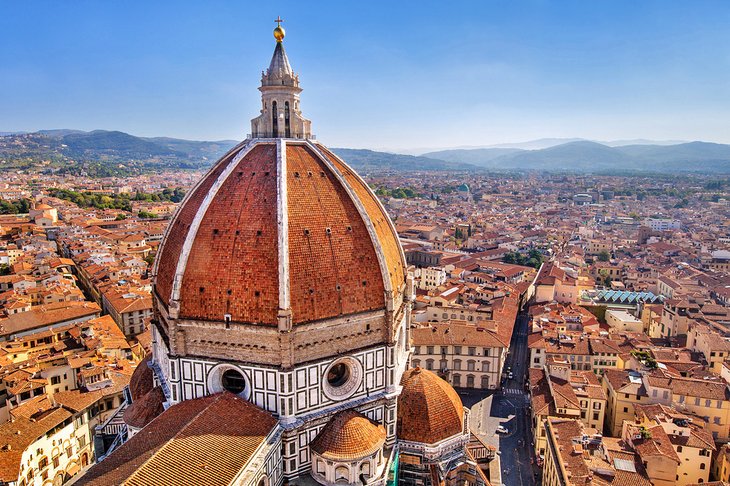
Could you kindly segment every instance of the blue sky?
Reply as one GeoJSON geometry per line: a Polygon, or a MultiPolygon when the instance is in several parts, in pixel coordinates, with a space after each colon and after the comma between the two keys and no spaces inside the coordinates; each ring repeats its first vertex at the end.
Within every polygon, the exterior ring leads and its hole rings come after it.
{"type": "Polygon", "coordinates": [[[0,131],[33,130],[45,128],[114,129],[145,136],[170,136],[193,139],[242,139],[250,130],[249,120],[259,112],[259,78],[273,51],[272,21],[279,14],[285,19],[287,54],[303,85],[302,108],[319,139],[331,146],[398,149],[492,144],[548,137],[580,137],[602,140],[644,138],[730,142],[730,1],[601,1],[595,0],[439,2],[351,2],[137,1],[4,1],[0,5],[0,131]]]}

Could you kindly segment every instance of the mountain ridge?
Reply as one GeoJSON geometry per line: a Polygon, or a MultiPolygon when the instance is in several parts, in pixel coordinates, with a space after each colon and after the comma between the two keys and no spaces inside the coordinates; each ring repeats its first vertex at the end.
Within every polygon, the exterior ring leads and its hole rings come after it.
{"type": "MultiPolygon", "coordinates": [[[[126,175],[162,169],[194,169],[207,168],[239,142],[230,140],[208,141],[197,141],[165,137],[138,137],[121,131],[105,130],[84,131],[69,129],[54,129],[28,133],[17,133],[0,137],[0,161],[17,162],[9,164],[0,164],[0,168],[27,168],[45,161],[55,163],[53,169],[81,173],[90,173],[97,176],[126,175]]],[[[431,158],[361,149],[335,148],[335,152],[359,171],[469,171],[480,170],[477,166],[459,162],[452,162],[431,158]]]]}
{"type": "MultiPolygon", "coordinates": [[[[503,147],[449,149],[417,155],[349,148],[332,149],[358,171],[508,171],[627,172],[700,172],[724,174],[730,173],[730,145],[697,141],[669,145],[659,144],[634,144],[610,146],[603,143],[580,139],[569,139],[569,142],[531,150],[503,147]]],[[[164,137],[139,137],[120,131],[101,130],[85,131],[69,129],[54,129],[28,133],[16,133],[0,136],[0,168],[22,169],[45,166],[47,170],[89,174],[93,176],[124,175],[167,169],[202,169],[208,167],[238,142],[232,140],[198,141],[164,137]]],[[[560,139],[542,139],[534,142],[540,145],[560,139]]]]}
{"type": "Polygon", "coordinates": [[[422,155],[426,157],[434,157],[453,162],[468,162],[486,169],[539,170],[591,172],[598,170],[686,172],[730,173],[730,145],[698,141],[688,142],[671,145],[632,145],[610,146],[596,142],[581,140],[535,150],[518,150],[512,153],[497,155],[494,149],[479,149],[432,152],[422,155]]]}

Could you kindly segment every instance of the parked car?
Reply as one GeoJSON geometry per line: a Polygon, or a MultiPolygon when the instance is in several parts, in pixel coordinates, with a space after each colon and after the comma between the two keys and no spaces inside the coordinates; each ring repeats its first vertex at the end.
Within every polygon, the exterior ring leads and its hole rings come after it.
{"type": "Polygon", "coordinates": [[[498,433],[504,434],[508,434],[509,432],[507,428],[502,425],[498,425],[500,426],[497,426],[496,431],[498,433]]]}

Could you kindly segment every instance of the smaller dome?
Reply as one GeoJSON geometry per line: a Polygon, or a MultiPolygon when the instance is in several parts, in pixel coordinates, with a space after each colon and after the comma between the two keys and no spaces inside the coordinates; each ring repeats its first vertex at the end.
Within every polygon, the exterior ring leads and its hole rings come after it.
{"type": "Polygon", "coordinates": [[[130,379],[129,388],[133,401],[137,400],[149,392],[153,387],[153,370],[148,365],[153,355],[149,354],[137,365],[130,379]]]}
{"type": "Polygon", "coordinates": [[[373,455],[383,447],[386,437],[386,432],[383,426],[374,422],[359,412],[352,410],[344,410],[334,415],[311,443],[310,449],[325,459],[336,460],[358,460],[373,455]]]}
{"type": "Polygon", "coordinates": [[[147,425],[164,411],[163,403],[167,400],[161,387],[157,386],[140,398],[135,400],[123,413],[123,420],[129,426],[140,429],[147,425]]]}
{"type": "Polygon", "coordinates": [[[398,399],[398,412],[397,435],[399,439],[427,444],[433,444],[463,432],[464,409],[460,398],[451,385],[430,371],[416,367],[405,372],[401,381],[402,391],[398,399]]]}

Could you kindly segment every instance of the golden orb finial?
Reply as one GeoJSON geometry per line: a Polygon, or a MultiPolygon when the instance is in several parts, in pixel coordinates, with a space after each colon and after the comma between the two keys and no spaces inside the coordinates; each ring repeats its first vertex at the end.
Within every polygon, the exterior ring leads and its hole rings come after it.
{"type": "Polygon", "coordinates": [[[274,29],[273,34],[277,42],[281,42],[284,38],[285,36],[285,32],[284,28],[280,25],[283,20],[282,20],[279,15],[275,21],[276,23],[277,21],[277,27],[274,29]]]}

